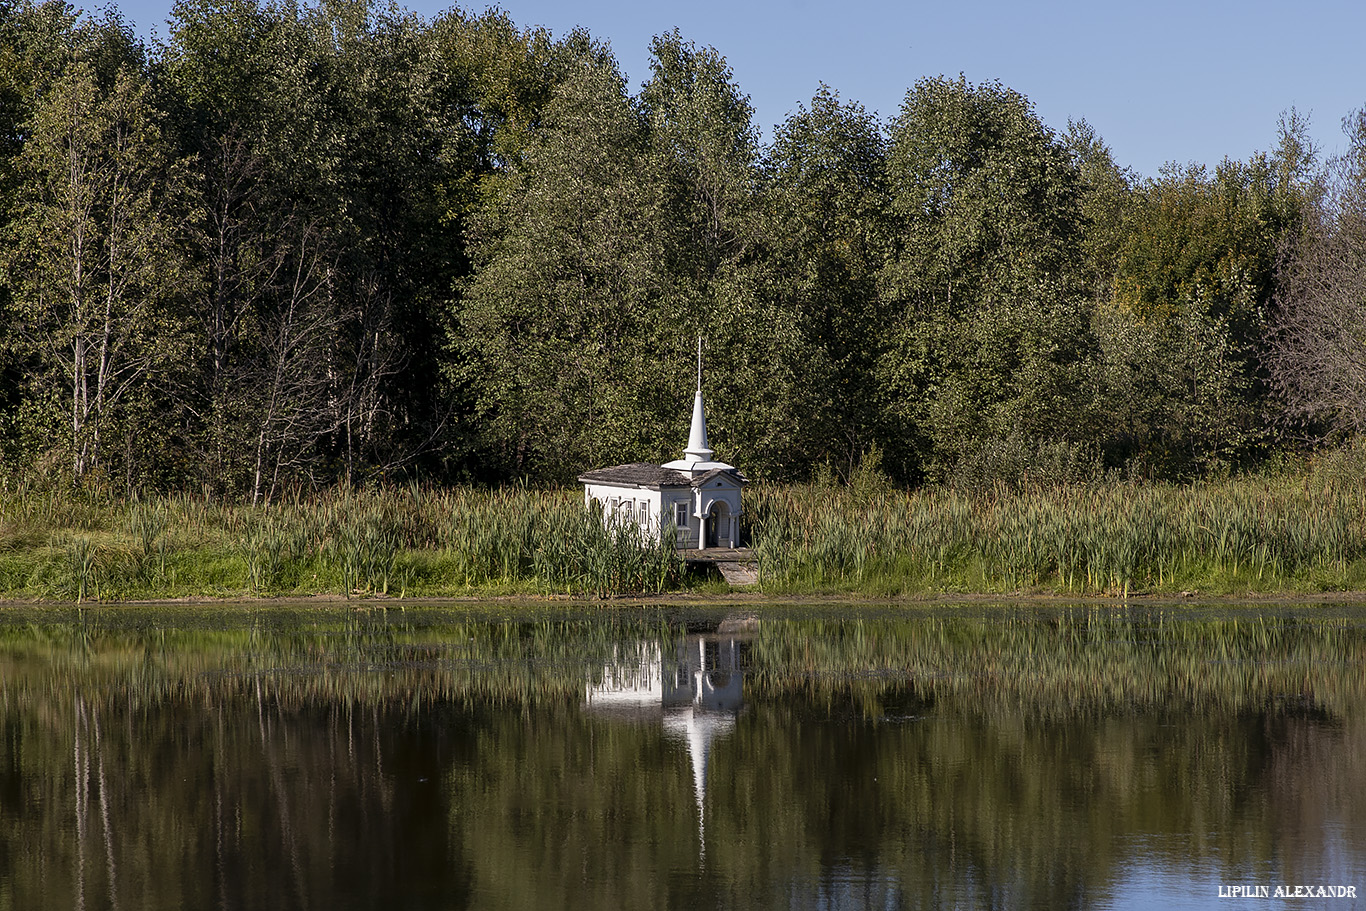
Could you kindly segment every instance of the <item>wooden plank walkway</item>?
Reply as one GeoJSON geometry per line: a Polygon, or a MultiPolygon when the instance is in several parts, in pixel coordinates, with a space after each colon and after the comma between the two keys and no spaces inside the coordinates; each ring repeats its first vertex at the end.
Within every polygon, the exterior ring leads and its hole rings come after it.
{"type": "Polygon", "coordinates": [[[758,565],[754,558],[752,550],[748,548],[710,548],[703,550],[689,549],[680,552],[685,564],[692,566],[715,565],[730,586],[741,587],[755,584],[759,581],[758,565]]]}

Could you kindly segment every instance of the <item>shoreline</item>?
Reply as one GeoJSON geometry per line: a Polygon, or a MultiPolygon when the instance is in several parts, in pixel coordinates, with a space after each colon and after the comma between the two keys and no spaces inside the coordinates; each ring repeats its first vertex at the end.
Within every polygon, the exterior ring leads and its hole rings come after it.
{"type": "Polygon", "coordinates": [[[579,493],[518,488],[386,489],[359,493],[327,492],[305,501],[265,509],[181,498],[87,503],[26,495],[0,499],[0,604],[213,604],[287,601],[312,604],[473,603],[778,603],[965,604],[991,602],[1054,604],[1366,604],[1366,498],[1355,480],[1308,473],[1173,487],[1155,484],[1007,491],[987,498],[947,489],[909,491],[756,484],[747,497],[758,582],[732,577],[733,589],[715,569],[693,570],[673,547],[620,532],[585,510],[579,493]]]}
{"type": "Polygon", "coordinates": [[[0,612],[21,608],[122,608],[203,607],[244,605],[351,606],[368,609],[383,607],[519,604],[534,605],[569,605],[606,608],[630,605],[687,606],[808,606],[831,605],[909,607],[998,604],[1052,606],[1139,607],[1188,606],[1366,606],[1366,590],[1309,593],[1279,593],[1205,594],[1197,592],[1167,593],[1130,593],[1126,596],[1093,594],[1071,595],[1047,592],[971,593],[945,592],[887,596],[856,593],[822,592],[790,593],[746,591],[714,592],[673,592],[657,594],[567,595],[512,594],[419,596],[369,595],[347,597],[336,593],[223,596],[193,596],[122,600],[88,600],[81,601],[0,597],[0,612]]]}

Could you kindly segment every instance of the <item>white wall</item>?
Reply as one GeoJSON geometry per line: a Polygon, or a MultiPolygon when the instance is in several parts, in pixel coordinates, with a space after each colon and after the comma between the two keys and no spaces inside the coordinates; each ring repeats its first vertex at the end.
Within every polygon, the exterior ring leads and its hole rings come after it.
{"type": "MultiPolygon", "coordinates": [[[[667,488],[662,491],[604,484],[585,484],[585,504],[590,507],[594,498],[623,520],[628,517],[656,538],[664,524],[673,520],[676,502],[683,504],[687,524],[676,527],[676,543],[679,548],[689,549],[698,547],[698,536],[702,523],[698,512],[699,492],[691,488],[667,488]],[[645,505],[645,521],[641,521],[641,506],[645,505]]],[[[738,533],[738,517],[742,510],[741,489],[724,481],[714,481],[700,491],[701,515],[709,515],[718,501],[724,502],[728,508],[731,526],[729,537],[733,539],[738,533]]]]}
{"type": "Polygon", "coordinates": [[[610,512],[622,520],[630,519],[652,536],[657,537],[661,527],[661,491],[601,484],[586,484],[585,489],[585,504],[591,506],[594,498],[606,507],[605,513],[610,512]]]}

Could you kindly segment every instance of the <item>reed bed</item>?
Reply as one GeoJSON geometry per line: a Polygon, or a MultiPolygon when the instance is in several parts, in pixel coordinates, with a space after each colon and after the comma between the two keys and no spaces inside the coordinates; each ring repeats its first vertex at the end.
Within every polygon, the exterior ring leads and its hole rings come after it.
{"type": "MultiPolygon", "coordinates": [[[[1340,459],[1297,471],[1186,485],[1112,482],[966,491],[946,487],[903,492],[884,484],[752,485],[746,495],[746,519],[765,591],[841,591],[880,595],[944,592],[1097,594],[1297,592],[1366,589],[1366,485],[1360,464],[1340,459]]],[[[21,486],[0,487],[0,596],[108,600],[160,597],[312,594],[433,596],[499,592],[588,595],[664,592],[690,584],[667,532],[660,541],[641,535],[633,524],[607,524],[585,508],[578,490],[399,487],[373,491],[336,489],[255,508],[182,494],[139,499],[21,486]]]]}
{"type": "Polygon", "coordinates": [[[609,523],[585,509],[580,492],[519,487],[434,489],[414,486],[370,492],[338,490],[263,507],[225,504],[183,495],[136,501],[38,489],[0,492],[0,594],[75,600],[249,594],[439,595],[494,591],[583,594],[648,593],[678,588],[684,576],[670,536],[657,540],[642,535],[634,525],[609,523]]]}
{"type": "Polygon", "coordinates": [[[835,588],[887,594],[927,591],[993,592],[1044,591],[1073,594],[1196,591],[1221,594],[1255,591],[1299,591],[1360,588],[1366,580],[1366,489],[1356,480],[1311,474],[1294,477],[1258,477],[1189,485],[1104,483],[1019,491],[1001,488],[976,493],[942,489],[908,492],[885,489],[871,496],[848,489],[808,486],[754,486],[748,500],[754,550],[767,586],[774,589],[835,588]]]}

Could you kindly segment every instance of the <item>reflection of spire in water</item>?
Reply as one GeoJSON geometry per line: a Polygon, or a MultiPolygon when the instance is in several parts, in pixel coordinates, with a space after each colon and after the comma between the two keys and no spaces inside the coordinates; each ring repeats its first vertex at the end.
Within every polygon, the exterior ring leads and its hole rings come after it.
{"type": "Polygon", "coordinates": [[[658,645],[643,644],[636,652],[637,660],[624,655],[616,665],[604,668],[601,684],[588,686],[587,699],[590,708],[612,715],[661,717],[666,733],[686,744],[691,765],[698,816],[699,856],[705,857],[705,800],[710,753],[715,739],[735,728],[735,715],[743,705],[742,679],[735,637],[686,636],[675,661],[665,664],[658,645]]]}
{"type": "Polygon", "coordinates": [[[695,798],[698,816],[699,854],[705,856],[705,800],[709,760],[713,741],[719,736],[733,730],[735,722],[732,715],[703,710],[690,706],[667,714],[664,721],[666,731],[686,742],[693,773],[695,798]]]}

